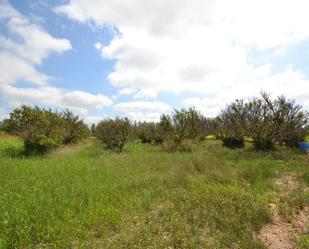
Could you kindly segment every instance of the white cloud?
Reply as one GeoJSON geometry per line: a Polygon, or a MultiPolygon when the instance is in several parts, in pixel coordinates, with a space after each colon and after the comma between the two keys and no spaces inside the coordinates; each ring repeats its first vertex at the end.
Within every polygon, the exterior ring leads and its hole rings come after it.
{"type": "Polygon", "coordinates": [[[98,124],[101,121],[107,117],[105,116],[85,116],[87,117],[83,117],[85,118],[83,119],[86,124],[90,125],[94,124],[98,124]]]}
{"type": "Polygon", "coordinates": [[[134,102],[129,102],[119,103],[114,106],[114,109],[118,111],[125,112],[157,112],[161,113],[170,111],[171,109],[171,107],[165,103],[161,102],[154,102],[136,101],[132,101],[134,102]]]}
{"type": "Polygon", "coordinates": [[[52,53],[56,53],[60,54],[67,50],[71,49],[71,43],[66,39],[61,39],[55,38],[48,33],[39,26],[30,22],[26,17],[22,15],[15,9],[12,6],[7,0],[0,0],[0,21],[5,23],[11,37],[9,38],[0,35],[0,46],[1,50],[0,57],[0,70],[2,74],[0,77],[0,83],[5,84],[12,84],[21,79],[32,83],[41,84],[47,83],[49,77],[37,71],[36,66],[42,63],[45,58],[52,53]]]}
{"type": "Polygon", "coordinates": [[[73,106],[83,108],[98,108],[98,109],[102,108],[106,106],[111,106],[113,102],[112,101],[111,99],[106,96],[102,94],[100,94],[94,95],[86,92],[78,91],[70,91],[72,92],[67,92],[64,94],[62,99],[63,103],[69,106],[73,106]]]}
{"type": "Polygon", "coordinates": [[[94,43],[96,44],[94,45],[97,50],[102,50],[100,49],[104,46],[99,42],[96,42],[98,43],[94,43]]]}
{"type": "Polygon", "coordinates": [[[3,22],[9,33],[8,37],[0,36],[0,92],[3,98],[10,107],[16,107],[23,104],[32,105],[45,105],[60,108],[68,108],[84,116],[87,114],[89,109],[99,109],[112,105],[113,101],[109,98],[102,94],[92,94],[80,91],[69,91],[62,89],[53,87],[48,85],[48,80],[52,78],[40,72],[35,68],[46,58],[52,53],[56,53],[60,54],[72,48],[69,40],[56,38],[51,35],[38,25],[33,23],[26,17],[22,15],[6,0],[0,0],[0,21],[3,22]],[[12,86],[19,80],[37,84],[37,87],[18,87],[12,86]]]}
{"type": "Polygon", "coordinates": [[[153,98],[157,97],[157,92],[155,90],[151,89],[142,89],[132,97],[134,98],[132,99],[148,98],[153,98]]]}
{"type": "Polygon", "coordinates": [[[131,88],[123,88],[118,91],[118,96],[132,95],[133,94],[137,91],[136,90],[131,88]]]}
{"type": "Polygon", "coordinates": [[[2,85],[0,88],[0,92],[8,104],[14,107],[19,106],[24,104],[29,105],[35,104],[42,105],[46,105],[63,108],[68,108],[72,110],[85,115],[89,111],[87,110],[93,108],[100,109],[106,107],[111,106],[113,102],[107,97],[101,94],[94,95],[86,92],[78,91],[68,91],[61,89],[46,86],[35,88],[23,88],[15,87],[8,85],[2,85]]]}
{"type": "Polygon", "coordinates": [[[39,85],[45,84],[48,81],[49,77],[42,73],[39,73],[34,67],[34,66],[17,56],[8,52],[1,52],[0,50],[0,72],[1,70],[0,79],[0,84],[13,84],[17,81],[19,80],[23,80],[29,82],[35,83],[39,85]]]}
{"type": "Polygon", "coordinates": [[[114,25],[121,32],[106,46],[97,46],[103,57],[116,60],[115,70],[109,74],[108,78],[112,85],[121,89],[135,89],[137,92],[133,98],[156,97],[158,92],[166,92],[177,93],[189,91],[225,100],[237,97],[245,97],[257,93],[262,89],[277,94],[284,92],[291,97],[299,97],[301,91],[308,93],[308,82],[302,74],[294,69],[287,69],[274,75],[271,71],[271,65],[263,65],[256,67],[251,64],[250,51],[263,51],[273,56],[277,56],[285,52],[287,48],[309,38],[309,30],[307,26],[309,19],[307,12],[309,5],[308,0],[233,0],[186,0],[182,1],[174,0],[137,0],[133,1],[119,0],[71,0],[68,4],[58,7],[56,11],[79,21],[95,23],[100,26],[106,24],[114,25]]]}
{"type": "Polygon", "coordinates": [[[201,111],[205,116],[209,117],[213,117],[217,115],[220,111],[228,102],[225,100],[217,96],[215,98],[211,97],[213,98],[207,97],[209,98],[190,98],[184,99],[183,104],[187,107],[193,107],[197,108],[197,110],[201,111]]]}
{"type": "Polygon", "coordinates": [[[194,106],[207,115],[214,116],[227,104],[236,99],[253,97],[259,95],[261,91],[266,91],[274,97],[281,95],[284,95],[290,98],[292,97],[296,99],[298,103],[302,104],[307,109],[309,109],[309,80],[307,80],[302,72],[294,70],[293,68],[288,68],[283,72],[261,78],[257,80],[253,80],[246,82],[241,82],[232,86],[230,86],[221,89],[221,91],[212,96],[205,98],[188,98],[182,101],[187,106],[194,106]]]}
{"type": "Polygon", "coordinates": [[[131,120],[136,121],[156,122],[158,122],[160,119],[161,113],[157,112],[151,112],[147,113],[139,112],[129,112],[122,116],[125,116],[131,120]]]}

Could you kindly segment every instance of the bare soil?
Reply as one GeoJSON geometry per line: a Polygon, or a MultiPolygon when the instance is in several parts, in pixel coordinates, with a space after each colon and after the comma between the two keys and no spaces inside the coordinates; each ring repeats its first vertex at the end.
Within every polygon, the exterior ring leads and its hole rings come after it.
{"type": "MultiPolygon", "coordinates": [[[[304,234],[309,233],[309,207],[305,206],[303,210],[299,211],[298,213],[294,213],[292,218],[290,222],[286,221],[279,213],[278,208],[276,204],[270,203],[269,207],[271,211],[272,219],[272,223],[265,225],[261,230],[259,235],[259,239],[270,249],[295,249],[295,240],[304,234]]],[[[278,188],[283,191],[283,194],[288,194],[288,192],[292,191],[300,187],[302,187],[296,178],[296,175],[290,175],[279,178],[274,181],[274,186],[278,188]]],[[[304,187],[305,192],[308,188],[304,187]]]]}

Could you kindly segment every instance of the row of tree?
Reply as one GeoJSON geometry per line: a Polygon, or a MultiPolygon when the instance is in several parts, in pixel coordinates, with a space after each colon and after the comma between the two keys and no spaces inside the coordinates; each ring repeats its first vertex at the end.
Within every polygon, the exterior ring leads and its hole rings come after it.
{"type": "Polygon", "coordinates": [[[71,111],[67,110],[63,112],[55,112],[49,109],[41,109],[37,107],[21,106],[23,107],[17,108],[12,112],[11,111],[9,118],[3,120],[1,124],[1,129],[11,134],[21,137],[24,142],[25,154],[40,154],[45,153],[54,148],[64,145],[76,143],[90,135],[90,131],[88,127],[79,117],[74,115],[71,111]]]}
{"type": "MultiPolygon", "coordinates": [[[[248,100],[236,100],[230,104],[215,118],[207,118],[194,108],[176,110],[170,115],[162,115],[158,123],[146,122],[133,123],[126,118],[105,119],[98,124],[91,127],[92,133],[110,148],[117,148],[121,151],[127,142],[132,139],[139,139],[142,143],[163,144],[169,144],[172,149],[180,148],[188,141],[196,143],[203,140],[210,135],[222,140],[227,147],[243,147],[245,137],[252,139],[255,148],[259,150],[273,149],[276,144],[292,147],[298,146],[298,142],[303,141],[308,129],[308,114],[301,106],[296,104],[294,100],[290,100],[282,96],[272,100],[267,93],[262,93],[260,97],[256,97],[248,100]]],[[[67,110],[60,113],[34,107],[23,106],[14,110],[9,117],[2,122],[1,128],[5,131],[21,137],[24,141],[26,154],[38,153],[44,153],[59,146],[77,142],[90,135],[90,130],[80,118],[67,110]]]]}
{"type": "Polygon", "coordinates": [[[128,119],[111,119],[100,122],[94,130],[98,138],[99,138],[110,147],[117,147],[121,150],[126,142],[131,138],[137,138],[143,143],[161,144],[166,141],[176,149],[186,141],[201,141],[210,135],[222,140],[224,144],[229,147],[243,147],[245,138],[246,137],[250,138],[253,142],[254,147],[259,150],[266,150],[273,149],[275,145],[284,145],[290,147],[296,147],[300,141],[303,141],[308,130],[308,113],[303,110],[301,106],[296,104],[294,100],[290,100],[283,96],[272,99],[267,93],[262,93],[260,97],[256,97],[248,100],[236,100],[230,104],[215,118],[206,118],[194,108],[176,110],[170,115],[162,115],[159,123],[143,122],[131,124],[128,119]]]}

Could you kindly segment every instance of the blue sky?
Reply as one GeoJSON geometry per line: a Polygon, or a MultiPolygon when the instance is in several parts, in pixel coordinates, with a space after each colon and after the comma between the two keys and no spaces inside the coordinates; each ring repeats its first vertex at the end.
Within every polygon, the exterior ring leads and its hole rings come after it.
{"type": "Polygon", "coordinates": [[[306,26],[309,20],[306,10],[309,6],[306,0],[267,1],[229,0],[185,0],[181,2],[172,0],[160,0],[156,1],[144,0],[100,0],[40,1],[0,0],[0,76],[0,117],[4,117],[14,108],[22,104],[35,105],[57,109],[71,108],[89,123],[96,122],[106,116],[125,116],[137,120],[158,120],[161,113],[185,106],[195,106],[206,115],[215,116],[225,104],[236,98],[246,98],[258,94],[262,90],[267,91],[274,96],[283,94],[296,100],[306,108],[309,108],[309,32],[306,26]]]}

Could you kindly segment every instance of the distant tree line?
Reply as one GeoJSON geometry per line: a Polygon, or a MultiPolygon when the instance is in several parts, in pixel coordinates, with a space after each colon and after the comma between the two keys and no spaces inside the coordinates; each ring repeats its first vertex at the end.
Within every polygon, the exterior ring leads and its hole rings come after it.
{"type": "Polygon", "coordinates": [[[97,137],[99,138],[110,147],[118,147],[121,151],[125,143],[131,139],[139,139],[142,143],[163,144],[168,150],[188,150],[187,146],[205,140],[208,136],[212,136],[223,141],[224,146],[235,148],[240,148],[245,146],[245,137],[251,139],[255,149],[260,150],[271,150],[277,145],[291,147],[296,147],[300,141],[303,141],[308,130],[308,113],[301,106],[296,104],[294,100],[288,99],[284,96],[280,96],[275,99],[271,99],[267,93],[261,93],[261,96],[252,98],[246,101],[245,99],[236,100],[225,107],[217,117],[213,118],[207,118],[194,108],[176,110],[170,115],[163,114],[158,123],[152,122],[145,122],[131,123],[126,119],[104,120],[95,128],[97,137]]]}
{"type": "Polygon", "coordinates": [[[25,150],[28,154],[47,152],[51,149],[67,144],[76,143],[87,137],[92,133],[109,148],[117,148],[120,152],[129,140],[138,140],[143,143],[162,145],[164,149],[188,151],[192,145],[196,145],[210,136],[222,140],[225,146],[233,148],[240,148],[245,146],[245,138],[250,138],[256,150],[271,150],[277,145],[291,147],[296,147],[300,141],[303,141],[308,130],[308,113],[299,105],[283,96],[272,99],[267,93],[262,93],[260,97],[255,97],[248,100],[236,100],[225,107],[216,118],[207,118],[194,108],[175,110],[171,115],[163,114],[158,122],[132,122],[126,118],[105,119],[89,128],[80,118],[68,110],[61,112],[56,112],[35,107],[23,106],[14,110],[9,117],[2,122],[1,129],[9,133],[19,136],[24,140],[25,150]]]}

